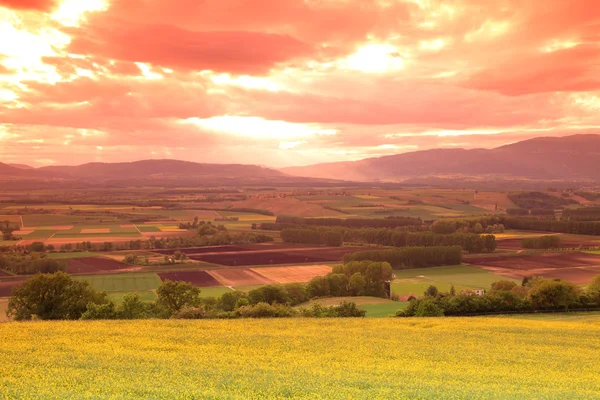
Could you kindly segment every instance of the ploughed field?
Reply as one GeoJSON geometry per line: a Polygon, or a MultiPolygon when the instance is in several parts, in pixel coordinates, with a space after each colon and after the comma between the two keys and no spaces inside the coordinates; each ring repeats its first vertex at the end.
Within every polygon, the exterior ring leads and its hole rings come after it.
{"type": "MultiPolygon", "coordinates": [[[[564,249],[574,249],[582,247],[584,248],[595,247],[600,246],[600,242],[591,240],[562,240],[558,247],[564,249]]],[[[513,250],[520,250],[524,249],[522,245],[523,238],[516,238],[514,239],[506,239],[498,240],[498,249],[513,250]]]]}
{"type": "Polygon", "coordinates": [[[464,261],[476,267],[488,270],[496,274],[518,279],[528,276],[542,276],[548,278],[557,278],[566,280],[576,284],[585,284],[590,282],[596,275],[600,275],[600,255],[578,252],[566,252],[564,253],[549,253],[530,255],[503,257],[488,257],[468,256],[464,261]]]}
{"type": "Polygon", "coordinates": [[[218,320],[189,321],[175,320],[7,323],[0,327],[0,353],[4,354],[0,368],[0,393],[7,398],[44,398],[55,399],[87,397],[94,398],[220,398],[391,399],[416,398],[585,399],[596,398],[600,392],[600,377],[598,373],[600,339],[598,322],[531,321],[503,318],[430,318],[426,319],[322,319],[218,320]]]}
{"type": "Polygon", "coordinates": [[[188,256],[192,260],[227,266],[252,266],[286,264],[316,263],[331,262],[341,262],[345,254],[357,251],[364,250],[364,248],[349,247],[321,247],[300,245],[279,244],[275,246],[243,245],[202,248],[198,251],[194,249],[182,249],[188,256]]]}
{"type": "Polygon", "coordinates": [[[86,257],[84,258],[76,258],[67,260],[67,273],[72,274],[82,274],[105,273],[124,271],[130,270],[135,267],[122,263],[110,258],[94,257],[86,257]]]}

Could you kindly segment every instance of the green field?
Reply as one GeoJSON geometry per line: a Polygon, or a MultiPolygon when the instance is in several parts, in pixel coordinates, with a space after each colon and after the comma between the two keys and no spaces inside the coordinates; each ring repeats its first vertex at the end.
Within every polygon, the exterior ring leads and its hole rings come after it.
{"type": "Polygon", "coordinates": [[[157,289],[162,282],[158,275],[154,273],[119,273],[117,274],[89,275],[72,276],[75,279],[89,281],[93,288],[100,291],[113,292],[149,291],[157,289]]]}
{"type": "Polygon", "coordinates": [[[366,318],[383,318],[388,317],[395,314],[398,310],[406,308],[409,304],[406,302],[389,302],[391,303],[369,304],[363,304],[358,307],[368,312],[366,318]]]}
{"type": "Polygon", "coordinates": [[[150,302],[156,300],[157,296],[155,292],[151,291],[138,291],[134,292],[110,292],[107,297],[117,303],[121,303],[125,295],[132,293],[138,294],[142,301],[150,302]]]}
{"type": "Polygon", "coordinates": [[[501,280],[511,280],[516,282],[520,281],[494,274],[488,271],[463,264],[464,265],[403,270],[394,272],[396,276],[391,285],[391,291],[396,294],[403,295],[413,295],[420,296],[431,285],[436,286],[440,292],[448,292],[453,284],[457,292],[461,290],[478,289],[489,289],[492,283],[501,280]]]}
{"type": "Polygon", "coordinates": [[[318,303],[324,306],[336,306],[344,301],[355,302],[359,307],[367,312],[366,318],[378,318],[387,317],[393,314],[400,309],[404,309],[409,304],[406,302],[398,302],[386,299],[366,296],[359,296],[357,297],[335,297],[312,300],[296,307],[310,307],[311,304],[318,303]]]}
{"type": "Polygon", "coordinates": [[[52,259],[56,259],[58,260],[65,259],[80,258],[95,257],[100,256],[100,254],[91,252],[67,252],[63,253],[48,253],[48,257],[52,259]]]}
{"type": "Polygon", "coordinates": [[[0,352],[3,356],[0,366],[0,392],[4,398],[117,398],[138,399],[157,398],[238,399],[500,399],[597,399],[600,392],[600,352],[593,350],[600,348],[599,323],[553,322],[490,318],[425,318],[418,319],[293,319],[188,321],[184,320],[37,322],[3,324],[0,329],[0,352]]]}
{"type": "Polygon", "coordinates": [[[200,296],[203,297],[219,297],[225,293],[233,291],[230,288],[226,287],[203,287],[199,289],[201,290],[200,296]]]}

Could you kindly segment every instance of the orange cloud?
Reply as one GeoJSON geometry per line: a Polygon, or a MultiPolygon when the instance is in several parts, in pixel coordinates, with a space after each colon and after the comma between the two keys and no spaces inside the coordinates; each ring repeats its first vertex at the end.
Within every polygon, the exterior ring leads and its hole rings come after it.
{"type": "Polygon", "coordinates": [[[91,161],[160,156],[212,162],[257,162],[254,154],[260,154],[260,164],[285,165],[349,159],[438,147],[489,147],[535,136],[600,132],[600,4],[594,0],[565,1],[561,0],[455,0],[399,1],[377,0],[112,0],[1,1],[0,21],[0,47],[0,158],[21,156],[25,162],[86,162],[86,149],[91,161]]]}
{"type": "Polygon", "coordinates": [[[10,9],[21,10],[31,10],[42,11],[46,12],[52,10],[56,6],[57,0],[0,0],[0,7],[5,7],[10,9]]]}

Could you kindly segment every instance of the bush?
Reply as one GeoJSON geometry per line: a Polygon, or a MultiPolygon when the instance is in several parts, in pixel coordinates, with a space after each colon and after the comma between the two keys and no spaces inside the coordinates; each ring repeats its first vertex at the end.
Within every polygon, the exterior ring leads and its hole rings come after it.
{"type": "Polygon", "coordinates": [[[241,318],[283,318],[294,317],[299,314],[296,310],[289,306],[278,304],[274,304],[272,305],[264,302],[258,303],[258,304],[240,307],[237,311],[241,318]]]}
{"type": "Polygon", "coordinates": [[[250,291],[248,294],[248,298],[251,305],[262,303],[273,304],[277,303],[282,304],[286,304],[290,302],[290,298],[284,286],[280,285],[266,285],[250,291]]]}
{"type": "Polygon", "coordinates": [[[420,302],[416,310],[414,315],[417,317],[437,317],[444,316],[444,311],[436,304],[435,300],[431,299],[425,299],[420,302]]]}
{"type": "Polygon", "coordinates": [[[312,318],[339,318],[366,317],[366,311],[361,309],[353,302],[344,301],[337,306],[324,306],[318,303],[314,303],[308,308],[300,308],[300,316],[312,318]]]}
{"type": "Polygon", "coordinates": [[[82,314],[81,319],[84,320],[111,320],[118,319],[118,316],[115,303],[112,300],[104,304],[90,303],[86,306],[86,311],[82,314]]]}
{"type": "Polygon", "coordinates": [[[202,307],[185,307],[173,314],[171,318],[176,319],[203,319],[206,315],[206,310],[202,307]]]}

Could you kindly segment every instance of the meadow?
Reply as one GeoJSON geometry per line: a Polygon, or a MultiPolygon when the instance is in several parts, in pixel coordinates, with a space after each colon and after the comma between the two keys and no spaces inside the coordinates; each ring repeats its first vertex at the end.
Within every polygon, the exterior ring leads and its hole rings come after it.
{"type": "Polygon", "coordinates": [[[463,265],[393,271],[396,277],[392,282],[391,287],[391,292],[402,296],[411,295],[421,296],[430,285],[436,286],[440,292],[448,292],[453,284],[457,293],[462,290],[485,289],[489,289],[492,283],[501,280],[506,280],[520,283],[520,281],[503,276],[478,268],[463,264],[463,265]]]}
{"type": "Polygon", "coordinates": [[[363,320],[306,319],[258,320],[55,322],[9,323],[0,325],[0,353],[4,354],[0,368],[0,392],[4,398],[139,398],[268,399],[291,398],[322,399],[488,399],[587,399],[597,397],[600,392],[600,378],[597,367],[600,362],[600,322],[533,321],[489,318],[441,318],[412,320],[394,319],[363,320]]]}

